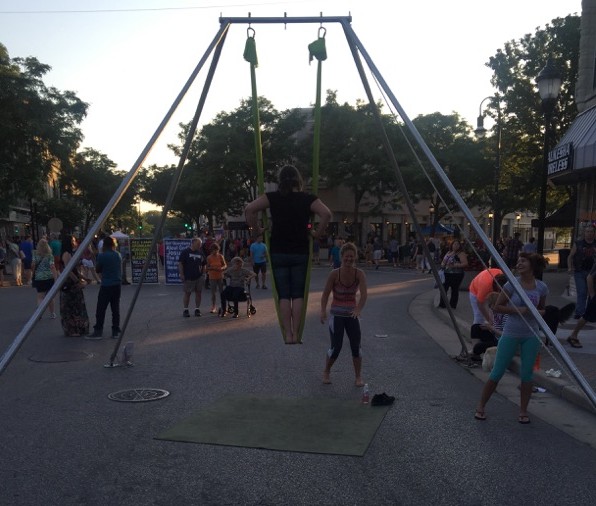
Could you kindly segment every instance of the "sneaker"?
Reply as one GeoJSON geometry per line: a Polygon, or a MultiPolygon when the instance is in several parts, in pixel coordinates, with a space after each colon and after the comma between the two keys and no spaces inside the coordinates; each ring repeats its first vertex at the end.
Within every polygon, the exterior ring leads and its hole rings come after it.
{"type": "Polygon", "coordinates": [[[239,318],[239,314],[238,313],[234,313],[233,318],[239,318]]]}
{"type": "Polygon", "coordinates": [[[98,330],[94,330],[94,332],[93,333],[86,336],[85,335],[85,339],[90,340],[101,340],[102,338],[102,331],[98,330]]]}
{"type": "Polygon", "coordinates": [[[183,313],[183,317],[190,317],[190,314],[188,309],[184,309],[183,313]]]}
{"type": "Polygon", "coordinates": [[[194,312],[194,314],[196,317],[200,317],[202,316],[200,311],[199,308],[196,308],[194,312]]]}
{"type": "Polygon", "coordinates": [[[267,289],[267,286],[266,285],[262,285],[262,289],[267,289]]]}
{"type": "Polygon", "coordinates": [[[112,339],[118,339],[120,336],[120,331],[118,330],[113,330],[111,335],[112,339]]]}
{"type": "Polygon", "coordinates": [[[221,309],[219,309],[218,314],[218,315],[220,318],[224,318],[226,315],[226,311],[221,309]]]}
{"type": "Polygon", "coordinates": [[[52,319],[56,319],[57,315],[56,317],[56,313],[52,312],[51,314],[50,312],[49,318],[52,319]]]}
{"type": "Polygon", "coordinates": [[[216,313],[217,311],[216,307],[214,306],[213,306],[210,311],[210,313],[216,313]]]}
{"type": "Polygon", "coordinates": [[[261,288],[260,287],[259,283],[257,283],[255,288],[257,289],[261,288]]]}

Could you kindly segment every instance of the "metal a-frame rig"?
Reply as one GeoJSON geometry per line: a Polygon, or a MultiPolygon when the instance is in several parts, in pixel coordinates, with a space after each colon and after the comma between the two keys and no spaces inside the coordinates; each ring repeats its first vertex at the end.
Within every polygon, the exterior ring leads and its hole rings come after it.
{"type": "MultiPolygon", "coordinates": [[[[0,359],[0,375],[3,372],[34,327],[52,298],[56,295],[72,268],[79,263],[82,255],[138,174],[143,163],[212,53],[214,53],[203,89],[182,150],[175,174],[172,180],[158,225],[135,292],[121,328],[121,332],[107,367],[115,366],[117,354],[148,269],[150,257],[154,252],[177,188],[221,54],[230,27],[235,24],[247,25],[260,24],[341,24],[368,99],[375,116],[386,154],[396,174],[400,190],[407,206],[414,229],[420,238],[422,234],[414,207],[375,102],[362,61],[363,59],[376,80],[433,168],[435,173],[467,219],[478,238],[483,241],[490,254],[540,325],[541,329],[563,360],[571,373],[592,404],[596,409],[596,394],[544,321],[485,233],[401,106],[351,26],[352,16],[324,16],[315,17],[220,17],[220,27],[210,44],[149,141],[96,221],[91,227],[73,256],[72,260],[44,299],[0,359]]],[[[457,324],[453,313],[447,304],[449,315],[462,347],[461,355],[467,357],[467,346],[457,324]]],[[[433,262],[429,261],[443,300],[448,299],[439,279],[439,274],[433,262]]],[[[430,260],[431,254],[425,244],[425,256],[430,260]]]]}

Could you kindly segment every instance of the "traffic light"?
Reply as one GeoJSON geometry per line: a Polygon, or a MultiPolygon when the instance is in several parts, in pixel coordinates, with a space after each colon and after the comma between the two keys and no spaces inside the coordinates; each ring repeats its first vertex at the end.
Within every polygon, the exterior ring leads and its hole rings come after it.
{"type": "Polygon", "coordinates": [[[143,224],[144,223],[140,222],[138,224],[138,229],[141,230],[143,229],[143,224]]]}

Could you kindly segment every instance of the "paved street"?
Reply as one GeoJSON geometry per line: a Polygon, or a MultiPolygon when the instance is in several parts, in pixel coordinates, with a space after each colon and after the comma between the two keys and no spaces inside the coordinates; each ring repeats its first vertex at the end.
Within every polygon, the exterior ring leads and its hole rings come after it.
{"type": "MultiPolygon", "coordinates": [[[[201,318],[181,318],[181,288],[148,284],[142,291],[124,341],[135,341],[134,367],[104,368],[114,345],[114,340],[91,341],[62,337],[59,320],[42,319],[0,378],[0,450],[2,455],[0,505],[282,505],[419,504],[471,505],[596,504],[596,444],[593,440],[596,416],[557,396],[537,397],[531,406],[532,423],[526,427],[517,423],[517,406],[507,398],[514,398],[515,378],[510,374],[488,406],[486,423],[473,420],[473,411],[483,383],[449,356],[451,346],[460,347],[432,305],[433,282],[428,275],[384,267],[378,271],[366,270],[371,294],[362,318],[364,363],[363,374],[373,393],[384,392],[397,397],[363,458],[157,441],[155,435],[225,395],[337,398],[360,402],[361,390],[354,387],[351,360],[346,346],[332,372],[333,385],[322,385],[321,375],[328,338],[326,328],[318,322],[318,300],[328,269],[314,268],[304,345],[283,346],[269,291],[253,289],[257,313],[252,319],[222,320],[208,313],[208,292],[204,293],[201,318]],[[109,392],[142,387],[167,389],[172,394],[164,400],[144,403],[117,403],[108,399],[109,392]],[[85,352],[87,359],[55,363],[32,361],[70,352],[85,352]],[[575,435],[563,431],[564,421],[577,427],[575,435]]],[[[1,319],[0,347],[6,350],[33,310],[35,296],[32,288],[0,288],[1,319]]],[[[88,310],[94,312],[98,287],[86,288],[88,310]]],[[[134,286],[123,287],[123,313],[131,297],[134,286]]]]}

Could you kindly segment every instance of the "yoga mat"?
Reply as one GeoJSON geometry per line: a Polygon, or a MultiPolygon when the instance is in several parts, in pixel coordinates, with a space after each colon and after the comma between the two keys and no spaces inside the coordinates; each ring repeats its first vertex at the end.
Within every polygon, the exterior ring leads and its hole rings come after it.
{"type": "Polygon", "coordinates": [[[282,398],[226,397],[158,435],[155,439],[286,451],[361,456],[365,453],[389,407],[364,405],[357,400],[343,400],[323,398],[302,398],[294,399],[282,398]]]}

